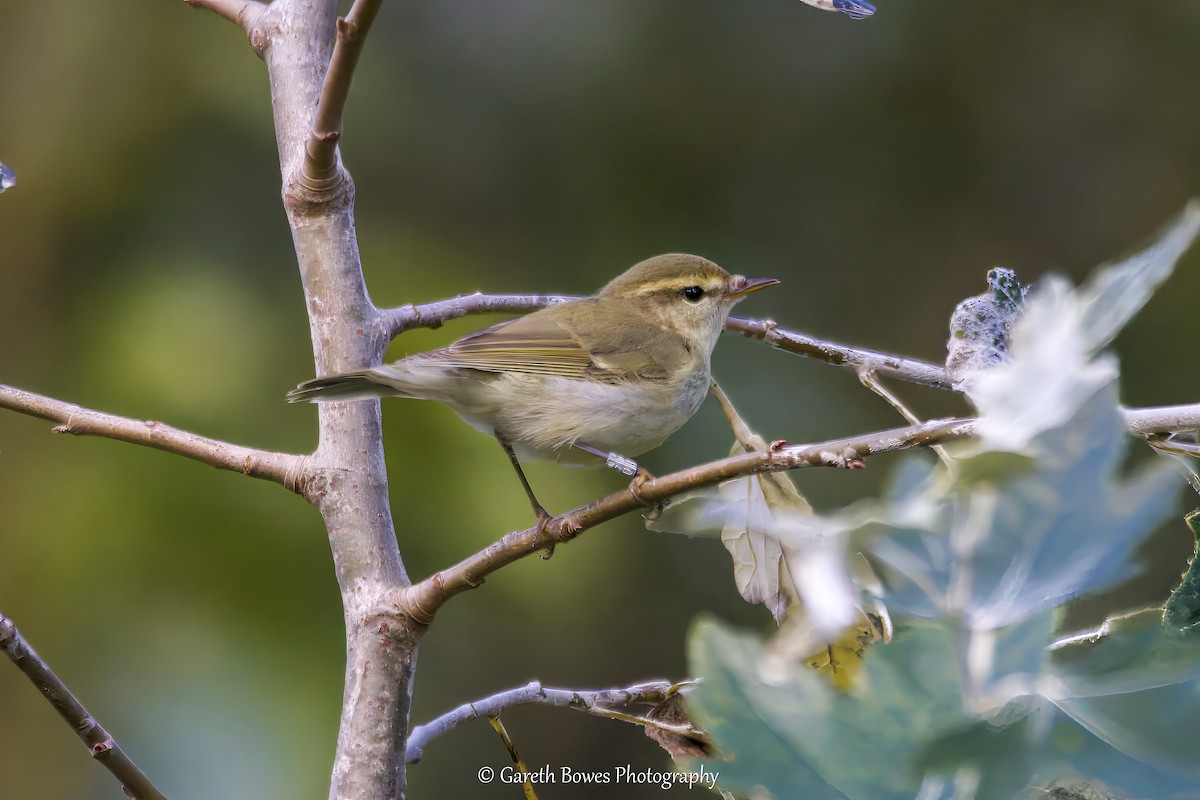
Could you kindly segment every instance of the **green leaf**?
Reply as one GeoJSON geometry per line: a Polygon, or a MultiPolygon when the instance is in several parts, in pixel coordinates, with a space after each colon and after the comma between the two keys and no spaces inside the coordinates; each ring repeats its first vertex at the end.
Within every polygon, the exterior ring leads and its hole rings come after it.
{"type": "Polygon", "coordinates": [[[761,784],[779,798],[818,798],[844,796],[853,800],[911,799],[921,787],[923,775],[913,767],[929,740],[971,723],[963,711],[951,636],[937,625],[920,625],[898,632],[890,645],[873,648],[866,661],[863,678],[850,693],[838,692],[810,670],[794,662],[772,665],[762,643],[751,636],[735,633],[713,622],[697,623],[689,639],[690,668],[703,679],[701,688],[689,698],[689,706],[713,737],[719,749],[731,756],[735,765],[754,758],[755,770],[731,774],[723,771],[720,786],[742,792],[761,784]],[[770,744],[780,760],[759,764],[758,748],[770,744]],[[821,787],[822,782],[837,789],[840,794],[821,787]]]}
{"type": "Polygon", "coordinates": [[[792,740],[773,730],[757,713],[755,702],[761,687],[751,677],[760,648],[750,635],[734,633],[710,620],[701,619],[694,624],[688,638],[689,668],[704,676],[699,688],[687,696],[687,705],[692,716],[712,737],[724,759],[707,762],[707,768],[719,774],[718,785],[726,790],[755,794],[765,792],[780,800],[803,797],[813,800],[842,800],[846,796],[831,787],[809,767],[792,740]]]}
{"type": "Polygon", "coordinates": [[[1200,717],[1200,640],[1163,626],[1158,608],[1110,619],[1094,634],[1071,637],[1056,645],[1051,673],[1053,680],[1050,699],[1068,715],[1101,740],[1129,756],[1173,775],[1200,781],[1200,760],[1196,756],[1194,732],[1200,717]]]}
{"type": "Polygon", "coordinates": [[[1172,592],[1164,608],[1162,617],[1164,626],[1194,633],[1200,629],[1200,508],[1186,514],[1184,519],[1193,536],[1194,552],[1180,583],[1172,592]]]}

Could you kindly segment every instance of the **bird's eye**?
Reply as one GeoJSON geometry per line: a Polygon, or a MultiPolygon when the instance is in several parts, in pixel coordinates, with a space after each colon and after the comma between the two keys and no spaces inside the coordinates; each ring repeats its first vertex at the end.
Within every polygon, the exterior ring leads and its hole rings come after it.
{"type": "Polygon", "coordinates": [[[682,294],[687,301],[694,303],[699,302],[703,297],[705,293],[703,288],[699,286],[689,286],[682,289],[682,294]]]}

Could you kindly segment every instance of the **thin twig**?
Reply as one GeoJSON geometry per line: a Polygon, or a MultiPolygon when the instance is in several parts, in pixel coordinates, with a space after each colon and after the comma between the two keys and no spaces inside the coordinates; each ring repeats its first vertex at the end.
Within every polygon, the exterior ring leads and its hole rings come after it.
{"type": "Polygon", "coordinates": [[[845,468],[861,468],[861,459],[873,455],[974,436],[975,420],[950,419],[811,445],[785,446],[733,456],[641,482],[635,490],[627,488],[553,518],[543,525],[509,533],[496,542],[456,564],[396,593],[393,599],[402,612],[427,625],[437,610],[451,597],[481,584],[488,575],[520,559],[573,538],[583,531],[622,515],[657,504],[677,494],[749,474],[819,466],[845,468]]]}
{"type": "Polygon", "coordinates": [[[472,314],[493,313],[517,313],[530,311],[580,298],[566,295],[488,295],[477,293],[419,305],[412,304],[382,311],[389,337],[393,338],[409,330],[420,328],[438,328],[448,321],[472,314]]]}
{"type": "Polygon", "coordinates": [[[831,365],[847,367],[857,370],[870,370],[882,376],[900,379],[910,383],[948,390],[953,389],[950,379],[944,367],[918,360],[871,350],[856,348],[827,341],[778,327],[773,321],[730,318],[727,323],[727,330],[741,333],[747,337],[765,342],[780,350],[822,361],[831,365]]]}
{"type": "Polygon", "coordinates": [[[0,384],[0,407],[58,423],[53,432],[96,436],[145,446],[182,456],[214,467],[276,482],[293,491],[299,491],[307,456],[259,450],[212,439],[150,420],[130,419],[97,411],[45,396],[0,384]]]}
{"type": "Polygon", "coordinates": [[[512,739],[498,715],[487,717],[490,724],[500,737],[508,752],[518,775],[524,776],[522,786],[525,800],[539,800],[530,778],[530,772],[520,755],[512,739]]]}
{"type": "MultiPolygon", "coordinates": [[[[414,763],[422,757],[425,747],[434,740],[450,732],[464,722],[487,717],[497,717],[503,710],[519,705],[536,704],[571,708],[601,717],[614,718],[614,707],[625,707],[636,704],[660,705],[681,689],[694,682],[672,683],[668,681],[654,681],[623,688],[595,690],[579,690],[545,687],[536,680],[524,686],[504,691],[458,707],[425,724],[413,729],[407,747],[407,763],[414,763]]],[[[636,724],[655,724],[640,717],[636,717],[636,724]]]]}
{"type": "MultiPolygon", "coordinates": [[[[858,370],[858,378],[862,384],[890,405],[911,425],[919,425],[922,421],[917,415],[907,408],[901,400],[884,385],[873,370],[862,368],[858,370]]],[[[940,445],[931,445],[930,449],[934,451],[943,464],[953,475],[956,468],[954,460],[949,456],[945,448],[940,445]]]]}
{"type": "Polygon", "coordinates": [[[336,151],[343,129],[343,116],[354,72],[368,33],[383,0],[355,0],[348,14],[337,19],[337,36],[305,151],[305,158],[300,178],[303,185],[310,190],[318,191],[330,188],[340,180],[336,151]]]}
{"type": "Polygon", "coordinates": [[[1173,440],[1169,434],[1154,434],[1146,437],[1147,443],[1155,449],[1163,452],[1200,458],[1200,444],[1196,443],[1173,440]]]}
{"type": "Polygon", "coordinates": [[[82,740],[93,757],[119,781],[125,794],[134,800],[165,800],[164,796],[124,752],[110,734],[93,718],[62,681],[27,643],[11,620],[0,612],[0,648],[38,689],[82,740]]]}
{"type": "Polygon", "coordinates": [[[731,401],[715,380],[711,380],[709,390],[729,422],[736,441],[745,451],[750,452],[763,448],[755,445],[765,445],[765,440],[752,431],[736,410],[731,401]]]}
{"type": "Polygon", "coordinates": [[[207,9],[236,24],[249,34],[258,18],[266,9],[266,4],[249,0],[183,0],[186,4],[193,8],[207,9]]]}

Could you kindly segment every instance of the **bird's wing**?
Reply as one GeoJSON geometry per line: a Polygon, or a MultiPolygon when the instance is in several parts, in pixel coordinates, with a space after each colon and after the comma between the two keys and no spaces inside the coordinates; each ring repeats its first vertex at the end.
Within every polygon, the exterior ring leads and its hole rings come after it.
{"type": "Polygon", "coordinates": [[[599,330],[589,330],[593,326],[568,309],[559,307],[556,314],[537,312],[500,324],[463,338],[436,354],[436,361],[441,365],[493,372],[511,372],[607,381],[636,377],[652,379],[669,377],[670,371],[650,358],[641,344],[662,331],[645,325],[631,325],[629,320],[604,319],[599,330]],[[620,345],[614,343],[611,333],[615,325],[623,331],[620,345]]]}
{"type": "Polygon", "coordinates": [[[438,353],[438,361],[444,365],[492,372],[516,372],[582,379],[587,376],[592,363],[590,354],[577,337],[550,315],[535,313],[505,322],[463,338],[438,353]]]}

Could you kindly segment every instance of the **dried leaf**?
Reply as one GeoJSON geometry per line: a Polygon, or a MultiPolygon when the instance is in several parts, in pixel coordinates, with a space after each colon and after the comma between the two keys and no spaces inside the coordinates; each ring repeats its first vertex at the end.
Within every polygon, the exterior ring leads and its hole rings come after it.
{"type": "Polygon", "coordinates": [[[647,714],[647,718],[662,723],[664,727],[649,725],[644,726],[645,735],[657,743],[672,757],[709,758],[713,757],[715,749],[707,732],[695,724],[689,716],[681,693],[674,693],[662,703],[656,706],[647,714]]]}

